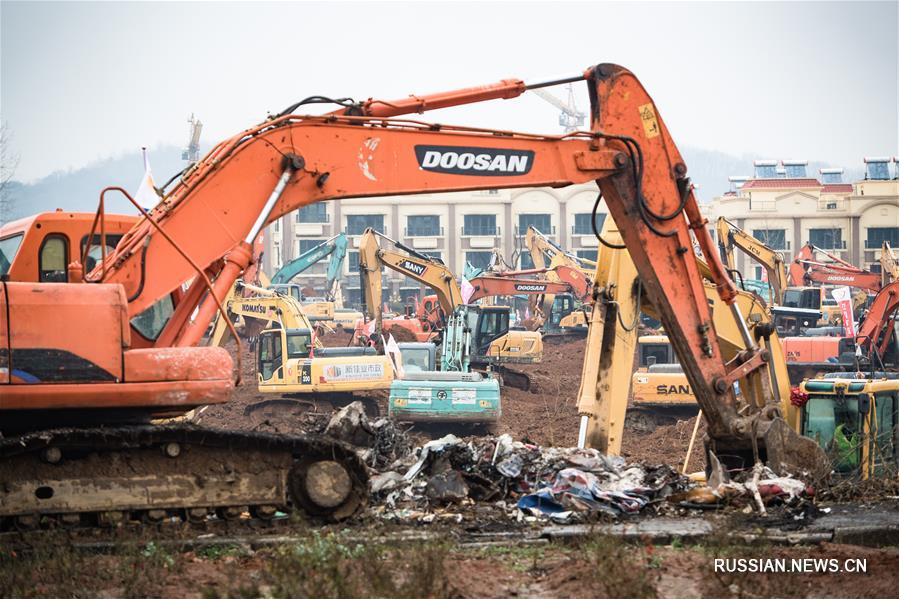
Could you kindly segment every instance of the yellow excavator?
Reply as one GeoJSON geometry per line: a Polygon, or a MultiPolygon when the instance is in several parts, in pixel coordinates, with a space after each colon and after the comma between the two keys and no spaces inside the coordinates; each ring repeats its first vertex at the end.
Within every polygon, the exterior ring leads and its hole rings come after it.
{"type": "MultiPolygon", "coordinates": [[[[546,257],[550,259],[549,268],[545,278],[550,281],[559,282],[560,278],[553,270],[559,266],[565,266],[579,270],[591,279],[596,268],[596,262],[570,254],[533,226],[529,226],[525,236],[525,246],[531,257],[535,269],[547,269],[546,257]]],[[[584,310],[577,310],[569,311],[556,322],[552,322],[551,332],[581,329],[587,326],[587,318],[584,310]]],[[[550,314],[553,306],[555,297],[548,293],[544,298],[543,313],[550,314]]]]}
{"type": "MultiPolygon", "coordinates": [[[[826,478],[832,470],[865,478],[883,470],[886,465],[894,468],[899,458],[894,431],[899,413],[899,381],[871,381],[854,374],[836,374],[804,382],[800,390],[791,390],[784,353],[768,310],[752,292],[737,291],[736,310],[729,309],[720,298],[707,265],[697,258],[714,326],[725,359],[737,373],[745,366],[750,342],[762,349],[762,361],[767,365],[760,378],[743,378],[735,389],[739,412],[747,414],[777,410],[789,428],[816,443],[795,446],[785,452],[787,431],[770,430],[763,446],[769,462],[773,454],[784,470],[799,474],[797,464],[815,465],[814,453],[824,451],[831,458],[805,474],[816,480],[826,478]]],[[[579,447],[593,447],[615,456],[620,453],[637,339],[637,325],[640,309],[655,317],[653,306],[643,300],[642,290],[635,268],[611,219],[605,220],[595,279],[594,302],[588,335],[577,405],[581,418],[578,439],[579,447]]],[[[735,468],[747,468],[755,457],[752,451],[716,456],[735,468]]],[[[715,451],[714,441],[706,441],[707,451],[715,451]]],[[[637,411],[654,406],[634,404],[637,411]]]]}
{"type": "MultiPolygon", "coordinates": [[[[253,293],[252,297],[231,297],[225,301],[225,307],[228,314],[242,317],[258,338],[256,342],[256,369],[258,389],[262,393],[287,394],[293,396],[255,402],[245,409],[245,415],[253,419],[270,415],[276,412],[297,414],[315,407],[315,400],[339,405],[354,400],[360,392],[388,389],[394,378],[394,368],[390,357],[378,354],[373,348],[326,348],[322,346],[313,319],[306,315],[300,302],[290,295],[248,284],[236,283],[253,293]]],[[[221,329],[228,330],[220,321],[213,332],[212,343],[220,344],[223,336],[221,329]]],[[[376,413],[376,405],[371,398],[360,396],[370,413],[376,413]]]]}
{"type": "Polygon", "coordinates": [[[770,304],[783,305],[784,294],[789,284],[787,278],[785,264],[781,254],[760,241],[723,217],[719,217],[716,226],[717,237],[722,259],[731,273],[736,272],[734,253],[734,247],[739,248],[761,265],[765,270],[770,288],[770,295],[767,299],[770,304]]]}
{"type": "Polygon", "coordinates": [[[492,370],[498,372],[505,384],[526,390],[530,388],[530,379],[526,374],[509,368],[509,364],[534,363],[542,361],[543,343],[539,332],[510,329],[510,309],[506,306],[465,305],[460,287],[453,273],[440,261],[421,253],[369,228],[364,233],[359,242],[359,268],[365,301],[363,311],[368,313],[374,322],[373,328],[377,332],[381,331],[382,266],[405,275],[433,290],[436,294],[440,310],[430,316],[437,321],[430,324],[438,330],[445,326],[447,317],[464,306],[467,312],[465,321],[471,330],[471,343],[470,362],[473,370],[492,370]],[[379,238],[383,238],[401,251],[386,250],[380,247],[379,238]]]}

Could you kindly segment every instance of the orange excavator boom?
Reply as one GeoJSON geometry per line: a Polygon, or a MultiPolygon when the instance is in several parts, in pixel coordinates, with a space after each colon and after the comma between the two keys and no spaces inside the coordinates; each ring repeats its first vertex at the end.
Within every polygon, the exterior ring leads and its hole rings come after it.
{"type": "Polygon", "coordinates": [[[768,351],[749,330],[735,302],[736,291],[716,252],[687,175],[686,165],[648,93],[632,73],[618,65],[601,64],[565,81],[586,80],[591,106],[591,131],[552,136],[429,124],[411,120],[382,117],[514,95],[530,87],[516,82],[487,89],[475,88],[398,102],[370,101],[360,106],[361,116],[338,114],[307,116],[292,114],[302,103],[217,145],[205,158],[186,171],[158,205],[145,216],[89,276],[90,280],[120,285],[126,295],[129,320],[145,314],[186,281],[215,276],[211,294],[194,284],[172,314],[156,320],[163,325],[156,346],[193,346],[199,341],[227,291],[252,260],[251,244],[264,226],[286,213],[315,202],[335,199],[523,187],[559,187],[595,180],[638,271],[647,300],[655,306],[706,418],[713,443],[751,447],[778,419],[781,397],[751,380],[766,380],[768,351]],[[733,315],[747,348],[732,362],[724,361],[693,250],[694,238],[709,261],[710,278],[733,315]],[[739,409],[734,385],[739,381],[743,399],[758,387],[749,410],[739,409]]]}

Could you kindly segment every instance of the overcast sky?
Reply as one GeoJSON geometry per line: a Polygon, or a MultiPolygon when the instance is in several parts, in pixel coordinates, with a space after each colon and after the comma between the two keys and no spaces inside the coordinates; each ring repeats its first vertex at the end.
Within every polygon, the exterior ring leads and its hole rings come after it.
{"type": "MultiPolygon", "coordinates": [[[[14,151],[20,155],[16,178],[27,181],[145,145],[186,144],[188,115],[195,113],[204,122],[203,141],[209,145],[240,130],[308,95],[392,98],[481,84],[508,77],[528,79],[575,74],[598,62],[616,62],[633,70],[648,89],[678,143],[737,154],[758,153],[775,158],[803,158],[856,166],[864,155],[899,154],[897,35],[897,2],[695,3],[362,3],[27,3],[2,1],[1,5],[0,111],[14,138],[14,151]]],[[[427,120],[525,131],[559,133],[556,109],[532,96],[430,113],[427,120]]]]}

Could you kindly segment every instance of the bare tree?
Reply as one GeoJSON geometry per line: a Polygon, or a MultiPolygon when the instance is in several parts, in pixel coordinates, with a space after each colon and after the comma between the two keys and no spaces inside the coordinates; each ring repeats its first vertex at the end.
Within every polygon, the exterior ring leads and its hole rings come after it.
{"type": "Polygon", "coordinates": [[[19,157],[11,150],[11,135],[8,126],[4,123],[0,123],[0,225],[11,219],[13,200],[10,193],[10,183],[18,165],[19,157]]]}

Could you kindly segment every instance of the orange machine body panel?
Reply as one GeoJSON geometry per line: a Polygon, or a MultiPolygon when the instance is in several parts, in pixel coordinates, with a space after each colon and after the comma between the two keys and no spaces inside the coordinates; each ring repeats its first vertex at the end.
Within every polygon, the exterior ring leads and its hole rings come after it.
{"type": "Polygon", "coordinates": [[[183,348],[129,349],[131,340],[124,289],[119,285],[91,284],[73,286],[48,283],[8,282],[0,286],[0,410],[24,410],[80,408],[141,408],[168,414],[173,409],[183,412],[195,406],[226,401],[230,395],[232,360],[225,349],[207,347],[183,348]]]}
{"type": "Polygon", "coordinates": [[[843,337],[786,337],[781,339],[785,356],[787,363],[821,363],[826,362],[831,358],[838,358],[840,341],[843,337]]]}
{"type": "MultiPolygon", "coordinates": [[[[44,282],[71,282],[64,268],[77,259],[80,263],[83,244],[86,244],[94,218],[94,213],[82,213],[57,211],[43,213],[10,222],[0,227],[0,242],[7,241],[7,247],[12,247],[13,238],[22,237],[13,256],[7,272],[11,281],[44,282]],[[41,271],[41,255],[44,248],[54,253],[54,259],[62,264],[63,270],[44,271],[43,278],[41,271]],[[58,239],[60,243],[48,248],[51,239],[58,239]],[[60,249],[64,250],[61,257],[58,253],[60,249]]],[[[131,227],[138,222],[139,217],[114,214],[110,214],[105,217],[104,227],[107,238],[107,253],[111,253],[118,242],[131,227]]],[[[89,271],[101,256],[99,224],[95,233],[93,251],[84,272],[89,271]]],[[[0,275],[5,265],[0,257],[0,275]]]]}

